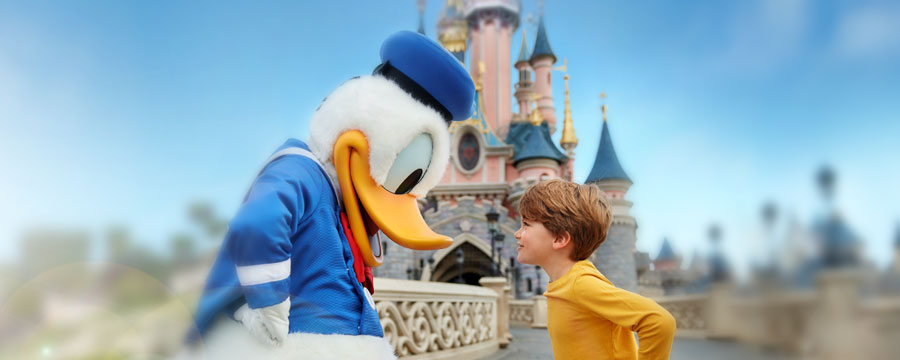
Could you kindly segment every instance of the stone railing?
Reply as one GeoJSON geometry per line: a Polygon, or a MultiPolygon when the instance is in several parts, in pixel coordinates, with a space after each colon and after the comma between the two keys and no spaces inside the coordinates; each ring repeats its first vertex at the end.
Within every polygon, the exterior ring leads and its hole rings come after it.
{"type": "Polygon", "coordinates": [[[376,289],[374,298],[386,339],[394,346],[396,354],[402,358],[415,359],[473,359],[492,353],[498,349],[497,329],[498,317],[498,294],[490,289],[476,286],[431,282],[401,280],[384,278],[375,278],[376,289]]]}
{"type": "MultiPolygon", "coordinates": [[[[835,359],[871,359],[894,358],[900,350],[900,342],[895,341],[900,335],[900,297],[884,294],[863,292],[864,274],[853,269],[826,270],[816,275],[816,283],[813,288],[801,290],[797,289],[769,288],[739,290],[732,284],[723,283],[711,285],[705,301],[697,301],[702,307],[702,318],[705,322],[703,334],[707,337],[763,346],[798,358],[835,359]]],[[[657,302],[667,308],[676,317],[679,332],[683,327],[684,318],[690,319],[695,316],[681,310],[686,304],[673,304],[669,298],[656,298],[657,302]]]]}
{"type": "Polygon", "coordinates": [[[657,303],[669,311],[676,321],[676,336],[685,337],[701,337],[705,336],[706,326],[706,321],[704,309],[708,300],[707,295],[681,295],[677,296],[671,296],[659,297],[654,299],[657,303]]]}
{"type": "Polygon", "coordinates": [[[900,342],[895,340],[900,338],[900,296],[885,297],[877,299],[871,299],[864,301],[860,304],[860,317],[861,321],[868,324],[869,332],[865,335],[871,335],[868,339],[882,339],[884,340],[870,346],[870,348],[874,350],[873,357],[884,356],[890,357],[900,353],[900,342]]]}
{"type": "Polygon", "coordinates": [[[530,326],[533,321],[533,310],[534,304],[533,300],[530,299],[526,300],[510,300],[510,324],[520,326],[530,326]]]}
{"type": "Polygon", "coordinates": [[[793,354],[803,354],[810,341],[811,332],[819,303],[815,291],[783,291],[739,296],[732,294],[729,299],[732,316],[730,330],[725,334],[741,342],[760,345],[778,349],[793,354]]]}

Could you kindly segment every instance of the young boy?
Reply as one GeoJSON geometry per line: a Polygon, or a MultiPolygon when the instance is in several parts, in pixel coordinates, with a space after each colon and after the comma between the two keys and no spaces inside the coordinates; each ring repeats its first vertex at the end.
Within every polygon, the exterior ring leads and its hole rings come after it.
{"type": "Polygon", "coordinates": [[[547,297],[548,328],[555,359],[668,359],[675,331],[675,320],[666,310],[648,298],[617,288],[586,259],[604,242],[612,219],[609,203],[604,194],[595,185],[582,185],[560,180],[551,180],[538,183],[526,191],[519,202],[519,211],[522,217],[522,226],[515,234],[518,244],[518,262],[526,264],[540,265],[547,272],[550,282],[544,295],[547,297]],[[638,349],[632,332],[637,332],[640,348],[638,349]]]}

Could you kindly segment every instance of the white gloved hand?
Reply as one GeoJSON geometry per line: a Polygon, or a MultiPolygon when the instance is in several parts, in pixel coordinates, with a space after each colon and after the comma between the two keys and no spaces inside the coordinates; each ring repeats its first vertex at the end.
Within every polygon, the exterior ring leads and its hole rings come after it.
{"type": "Polygon", "coordinates": [[[288,316],[290,308],[290,300],[289,298],[281,303],[272,306],[256,309],[252,309],[246,304],[240,307],[234,314],[234,318],[241,323],[258,339],[264,343],[279,347],[284,341],[287,336],[289,328],[289,321],[288,316]]]}

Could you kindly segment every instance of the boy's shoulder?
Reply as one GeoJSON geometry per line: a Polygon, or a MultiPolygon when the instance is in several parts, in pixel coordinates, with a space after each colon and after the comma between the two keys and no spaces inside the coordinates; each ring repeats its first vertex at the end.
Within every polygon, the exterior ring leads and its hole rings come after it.
{"type": "Polygon", "coordinates": [[[584,288],[591,288],[597,290],[601,290],[605,288],[615,288],[614,284],[609,280],[589,261],[585,260],[577,263],[573,280],[573,286],[575,291],[588,290],[584,288]]]}

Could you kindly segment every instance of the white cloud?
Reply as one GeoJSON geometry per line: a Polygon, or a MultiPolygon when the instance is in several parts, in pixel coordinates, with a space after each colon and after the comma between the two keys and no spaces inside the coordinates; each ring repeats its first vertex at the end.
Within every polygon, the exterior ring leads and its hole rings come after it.
{"type": "Polygon", "coordinates": [[[854,59],[877,59],[893,55],[900,54],[900,6],[894,5],[871,5],[866,7],[850,11],[840,19],[836,34],[835,45],[838,54],[844,57],[854,59]]]}
{"type": "Polygon", "coordinates": [[[808,32],[811,17],[810,0],[767,0],[759,2],[748,2],[736,7],[738,12],[729,31],[731,35],[729,46],[721,58],[714,60],[726,72],[737,72],[752,74],[768,72],[778,67],[801,51],[801,45],[808,32]]]}

